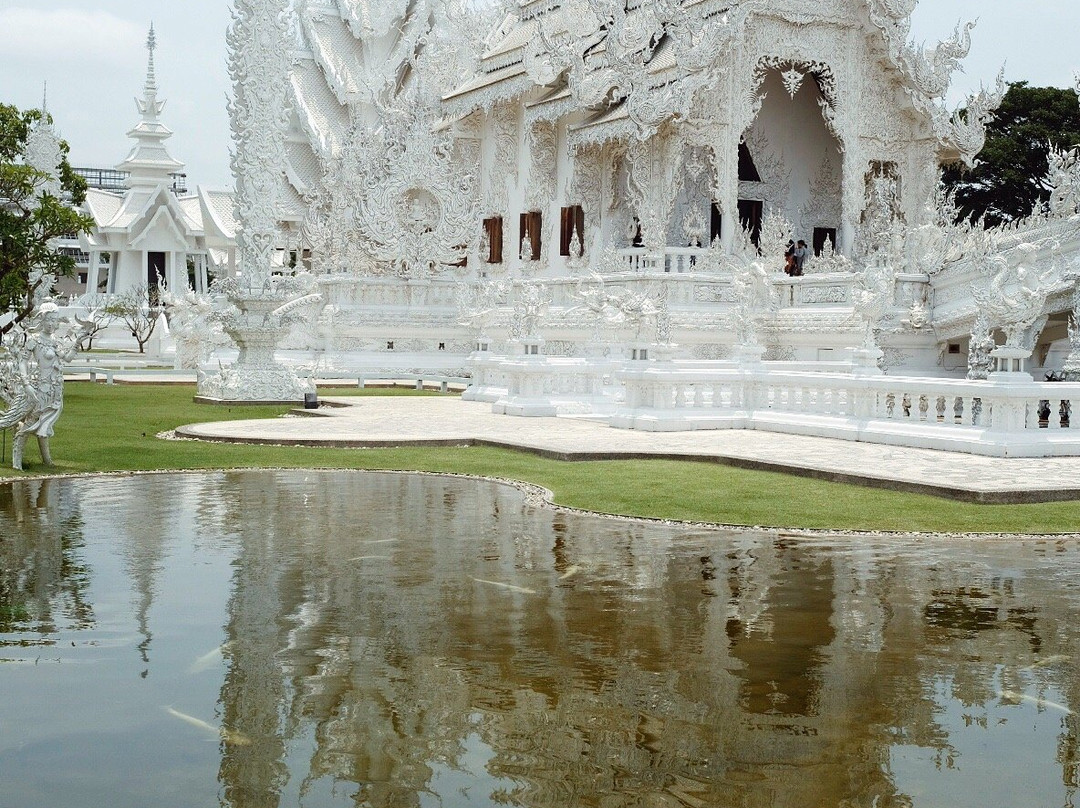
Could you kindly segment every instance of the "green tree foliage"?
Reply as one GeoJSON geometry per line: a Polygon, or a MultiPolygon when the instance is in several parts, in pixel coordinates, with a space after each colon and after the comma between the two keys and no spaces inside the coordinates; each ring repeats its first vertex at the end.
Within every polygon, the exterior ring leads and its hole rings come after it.
{"type": "Polygon", "coordinates": [[[75,263],[73,257],[58,255],[54,241],[60,237],[88,231],[92,223],[72,206],[82,204],[86,191],[86,182],[74,172],[67,159],[68,145],[62,141],[60,145],[63,157],[60,169],[60,181],[66,199],[57,198],[41,189],[47,176],[23,163],[27,140],[33,124],[42,117],[38,110],[21,111],[13,106],[0,104],[0,312],[13,311],[16,317],[0,328],[0,337],[30,313],[35,288],[31,285],[31,274],[35,269],[59,277],[73,275],[75,263]]]}
{"type": "Polygon", "coordinates": [[[1070,89],[1029,87],[1025,81],[1011,84],[994,119],[987,127],[986,145],[979,156],[980,164],[970,172],[961,165],[947,167],[943,177],[947,187],[956,189],[956,200],[961,218],[977,220],[984,217],[988,227],[1029,216],[1037,205],[1049,200],[1049,190],[1041,183],[1048,169],[1047,155],[1050,144],[1067,149],[1080,145],[1080,107],[1076,93],[1070,89]]]}

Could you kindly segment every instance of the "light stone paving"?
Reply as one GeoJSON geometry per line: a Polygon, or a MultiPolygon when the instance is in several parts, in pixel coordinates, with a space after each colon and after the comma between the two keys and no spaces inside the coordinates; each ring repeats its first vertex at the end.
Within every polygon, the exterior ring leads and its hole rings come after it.
{"type": "Polygon", "coordinates": [[[322,401],[340,406],[323,407],[313,416],[194,424],[176,430],[179,437],[222,441],[298,445],[354,447],[493,444],[574,460],[648,457],[689,458],[788,471],[801,474],[989,502],[1008,502],[1080,499],[1080,458],[1005,459],[755,431],[735,430],[659,433],[614,429],[597,422],[572,418],[512,417],[492,414],[490,404],[445,397],[326,397],[322,401]]]}

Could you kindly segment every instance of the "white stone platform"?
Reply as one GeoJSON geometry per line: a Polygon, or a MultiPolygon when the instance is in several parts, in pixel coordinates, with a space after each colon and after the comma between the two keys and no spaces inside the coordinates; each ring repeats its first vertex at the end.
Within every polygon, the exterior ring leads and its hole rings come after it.
{"type": "Polygon", "coordinates": [[[1080,499],[1080,458],[1005,459],[942,451],[884,446],[831,439],[755,431],[683,432],[655,433],[612,429],[605,424],[577,418],[515,418],[492,414],[490,404],[443,397],[325,397],[322,402],[330,404],[306,416],[194,424],[176,430],[179,437],[230,442],[333,447],[445,446],[489,445],[510,447],[564,460],[586,460],[654,457],[708,461],[949,497],[962,500],[989,503],[1054,501],[1080,499]]]}

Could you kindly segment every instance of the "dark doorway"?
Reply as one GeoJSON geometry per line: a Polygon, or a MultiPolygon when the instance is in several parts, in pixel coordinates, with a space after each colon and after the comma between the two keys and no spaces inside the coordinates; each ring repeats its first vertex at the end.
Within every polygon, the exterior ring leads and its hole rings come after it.
{"type": "Polygon", "coordinates": [[[738,200],[739,221],[743,229],[750,232],[751,240],[755,247],[759,246],[760,237],[763,214],[763,202],[759,200],[738,200]]]}
{"type": "Polygon", "coordinates": [[[723,216],[719,206],[715,201],[711,205],[710,241],[710,245],[716,239],[721,236],[723,216]]]}
{"type": "Polygon", "coordinates": [[[761,182],[761,178],[755,164],[752,156],[745,142],[740,142],[738,152],[738,177],[740,181],[751,182],[761,182]]]}
{"type": "Polygon", "coordinates": [[[162,252],[147,252],[147,288],[149,292],[154,293],[158,290],[159,284],[159,278],[164,279],[166,275],[166,253],[162,252]]]}
{"type": "Polygon", "coordinates": [[[822,255],[830,241],[834,249],[836,245],[837,232],[836,228],[827,228],[815,227],[813,231],[813,244],[814,254],[818,256],[822,255]]]}

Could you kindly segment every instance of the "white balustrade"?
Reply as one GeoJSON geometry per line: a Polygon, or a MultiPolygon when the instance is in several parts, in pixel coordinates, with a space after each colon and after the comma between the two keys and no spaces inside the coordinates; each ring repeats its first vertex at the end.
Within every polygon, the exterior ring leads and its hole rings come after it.
{"type": "Polygon", "coordinates": [[[927,448],[947,449],[994,456],[1080,456],[1080,419],[1072,419],[1073,406],[1080,403],[1080,384],[1053,383],[999,384],[994,382],[890,377],[857,377],[850,374],[776,371],[763,364],[762,369],[692,369],[658,363],[646,368],[625,369],[616,374],[626,389],[625,402],[610,420],[611,426],[659,431],[680,431],[696,429],[749,428],[927,448]]]}

